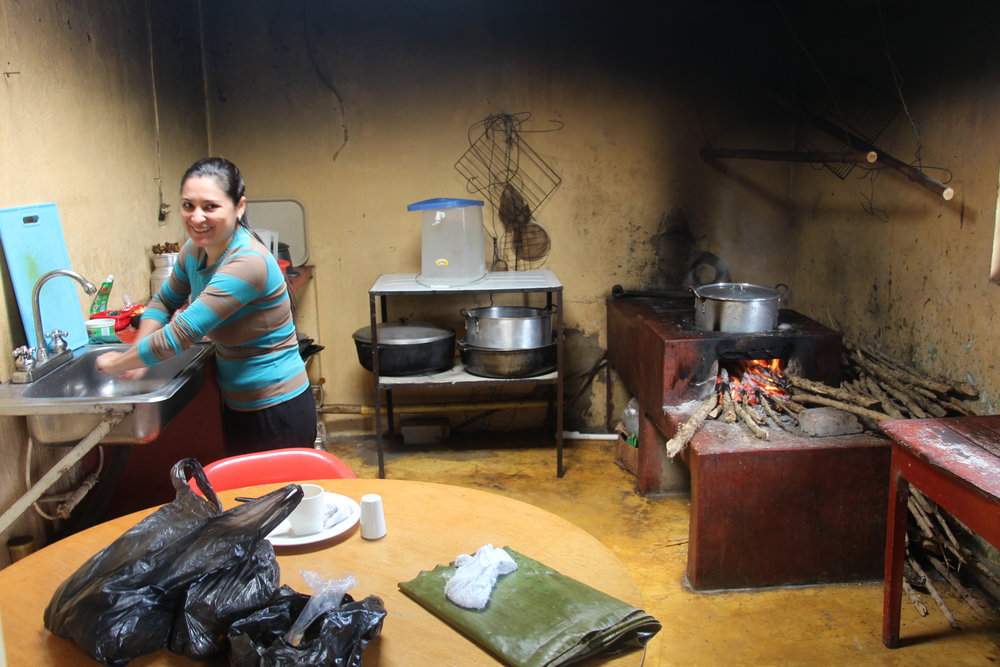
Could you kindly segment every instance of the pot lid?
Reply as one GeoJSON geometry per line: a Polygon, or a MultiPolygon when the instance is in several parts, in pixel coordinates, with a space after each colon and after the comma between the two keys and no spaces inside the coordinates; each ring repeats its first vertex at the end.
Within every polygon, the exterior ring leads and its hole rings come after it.
{"type": "MultiPolygon", "coordinates": [[[[426,322],[411,322],[402,318],[399,322],[388,322],[378,324],[378,341],[380,345],[407,345],[427,343],[444,340],[454,335],[452,330],[445,329],[426,322]]],[[[369,325],[359,329],[353,334],[353,338],[357,341],[371,344],[371,329],[369,325]]]]}
{"type": "Polygon", "coordinates": [[[759,301],[776,299],[782,297],[782,292],[774,288],[748,283],[714,283],[691,288],[697,298],[730,301],[759,301]]]}

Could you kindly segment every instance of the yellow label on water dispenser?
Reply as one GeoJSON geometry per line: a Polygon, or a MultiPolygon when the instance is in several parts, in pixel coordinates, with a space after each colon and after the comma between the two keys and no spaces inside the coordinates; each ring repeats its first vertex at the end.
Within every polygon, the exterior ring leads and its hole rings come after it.
{"type": "Polygon", "coordinates": [[[435,265],[442,267],[444,267],[448,266],[449,262],[447,259],[441,258],[434,261],[435,265]]]}

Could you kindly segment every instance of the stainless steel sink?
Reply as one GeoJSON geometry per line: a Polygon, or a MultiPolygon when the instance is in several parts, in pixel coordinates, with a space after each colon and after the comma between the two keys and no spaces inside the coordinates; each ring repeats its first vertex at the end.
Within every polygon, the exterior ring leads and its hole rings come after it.
{"type": "Polygon", "coordinates": [[[110,345],[86,346],[74,352],[74,359],[31,384],[0,384],[0,415],[26,416],[29,433],[36,443],[44,445],[74,445],[94,429],[102,420],[109,410],[131,410],[130,414],[100,441],[106,444],[144,444],[155,440],[163,429],[194,396],[201,387],[204,379],[203,365],[212,352],[210,344],[196,345],[175,358],[151,368],[144,378],[137,380],[123,380],[111,377],[97,370],[95,364],[96,357],[108,351],[125,351],[129,345],[110,345]]]}

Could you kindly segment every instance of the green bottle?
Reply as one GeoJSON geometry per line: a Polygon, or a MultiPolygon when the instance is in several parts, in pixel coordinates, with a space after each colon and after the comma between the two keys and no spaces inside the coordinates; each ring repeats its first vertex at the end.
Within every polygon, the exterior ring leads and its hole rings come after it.
{"type": "Polygon", "coordinates": [[[108,309],[107,306],[114,280],[114,276],[109,274],[98,290],[90,308],[90,316],[108,309]]]}

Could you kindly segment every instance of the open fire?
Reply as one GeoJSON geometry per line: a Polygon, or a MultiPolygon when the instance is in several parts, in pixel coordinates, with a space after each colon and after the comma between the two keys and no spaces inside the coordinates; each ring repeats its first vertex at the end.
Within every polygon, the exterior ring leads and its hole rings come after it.
{"type": "Polygon", "coordinates": [[[712,394],[702,402],[691,417],[667,443],[667,455],[673,456],[684,448],[705,419],[720,419],[727,423],[741,423],[758,439],[768,439],[768,426],[773,425],[788,431],[798,422],[794,415],[805,408],[792,400],[792,383],[784,373],[785,359],[776,359],[726,360],[720,367],[712,394]]]}
{"type": "Polygon", "coordinates": [[[790,398],[790,384],[783,374],[785,364],[782,359],[772,359],[770,360],[750,360],[730,361],[720,371],[716,385],[718,391],[729,390],[733,400],[752,405],[759,404],[766,399],[786,401],[790,398]]]}

